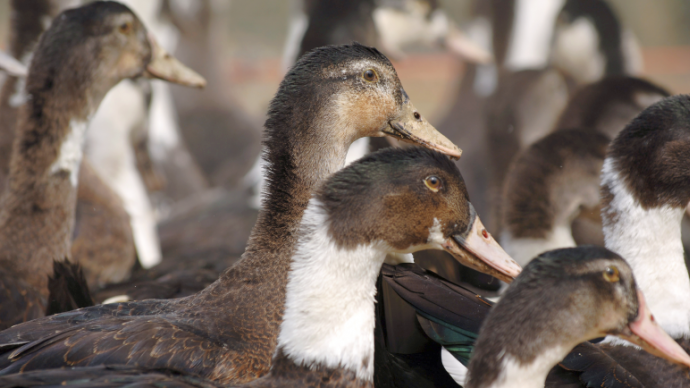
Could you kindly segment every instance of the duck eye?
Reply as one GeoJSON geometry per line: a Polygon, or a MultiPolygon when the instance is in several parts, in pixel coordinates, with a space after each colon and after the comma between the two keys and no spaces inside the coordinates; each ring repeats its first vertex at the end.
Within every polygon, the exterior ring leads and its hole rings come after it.
{"type": "Polygon", "coordinates": [[[372,69],[367,69],[362,73],[362,77],[365,81],[370,82],[374,82],[378,81],[378,77],[376,71],[372,69]]]}
{"type": "Polygon", "coordinates": [[[121,33],[128,33],[131,29],[131,23],[129,22],[124,22],[126,23],[122,23],[118,28],[121,33]]]}
{"type": "Polygon", "coordinates": [[[424,179],[424,181],[425,185],[432,191],[437,193],[441,186],[441,179],[436,176],[430,176],[424,179]]]}
{"type": "Polygon", "coordinates": [[[604,279],[609,282],[614,283],[614,282],[618,282],[620,278],[618,268],[615,266],[609,266],[604,270],[603,275],[604,279]]]}

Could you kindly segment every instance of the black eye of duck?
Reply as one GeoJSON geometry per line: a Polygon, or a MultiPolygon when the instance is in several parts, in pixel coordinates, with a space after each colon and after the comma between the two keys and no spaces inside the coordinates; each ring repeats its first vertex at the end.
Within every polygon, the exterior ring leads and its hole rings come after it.
{"type": "Polygon", "coordinates": [[[130,22],[126,22],[124,23],[123,23],[118,27],[120,32],[124,34],[129,33],[131,29],[131,24],[130,22]]]}
{"type": "Polygon", "coordinates": [[[618,268],[615,266],[609,266],[604,270],[603,275],[604,279],[609,282],[614,283],[614,282],[618,282],[620,277],[618,268]]]}
{"type": "Polygon", "coordinates": [[[441,186],[441,179],[436,176],[430,176],[424,179],[424,181],[425,185],[432,191],[437,193],[441,186]]]}
{"type": "Polygon", "coordinates": [[[365,81],[370,82],[374,82],[378,81],[378,76],[375,70],[373,69],[367,69],[362,73],[362,77],[365,81]]]}

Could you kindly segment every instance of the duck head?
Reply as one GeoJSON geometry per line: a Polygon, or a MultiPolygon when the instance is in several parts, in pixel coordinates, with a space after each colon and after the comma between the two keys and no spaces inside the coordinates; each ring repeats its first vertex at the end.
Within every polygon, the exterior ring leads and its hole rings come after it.
{"type": "MultiPolygon", "coordinates": [[[[81,84],[89,86],[94,92],[92,97],[104,95],[113,86],[123,79],[144,76],[192,86],[202,87],[205,83],[203,78],[186,67],[159,47],[142,23],[130,9],[123,5],[115,2],[95,2],[82,7],[68,10],[56,17],[50,28],[43,36],[37,50],[42,54],[31,62],[30,72],[45,72],[83,78],[81,84]],[[61,72],[59,68],[72,70],[67,72],[61,72]]],[[[62,80],[55,80],[56,84],[62,80]]]]}
{"type": "Polygon", "coordinates": [[[347,249],[383,240],[392,250],[387,253],[406,254],[425,249],[435,249],[446,250],[462,263],[509,282],[522,270],[503,250],[485,229],[470,202],[463,179],[455,164],[442,154],[420,148],[404,150],[388,150],[372,154],[337,174],[337,179],[330,179],[317,196],[329,215],[329,234],[336,244],[347,249]]]}
{"type": "Polygon", "coordinates": [[[436,150],[454,158],[460,158],[461,150],[435,129],[416,109],[402,86],[394,68],[388,59],[376,49],[353,43],[352,45],[330,46],[318,48],[304,55],[286,75],[271,105],[266,126],[271,136],[278,136],[274,128],[282,127],[286,121],[299,130],[290,132],[289,137],[304,135],[311,138],[329,130],[327,141],[346,148],[354,141],[362,137],[375,137],[390,136],[408,143],[421,145],[436,150]]]}
{"type": "Polygon", "coordinates": [[[486,318],[479,335],[470,365],[467,387],[542,386],[550,369],[563,359],[578,343],[607,335],[614,335],[638,344],[651,353],[682,365],[690,365],[690,358],[676,342],[657,325],[646,306],[642,292],[638,289],[630,266],[618,255],[604,248],[591,246],[549,251],[532,260],[510,286],[486,318]]]}

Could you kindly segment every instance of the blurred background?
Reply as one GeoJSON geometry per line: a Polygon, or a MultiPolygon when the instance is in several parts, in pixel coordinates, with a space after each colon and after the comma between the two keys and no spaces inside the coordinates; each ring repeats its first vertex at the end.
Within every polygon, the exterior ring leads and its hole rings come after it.
{"type": "MultiPolygon", "coordinates": [[[[285,0],[219,0],[214,12],[221,25],[217,32],[222,51],[217,54],[222,67],[224,79],[239,104],[256,119],[263,120],[268,103],[276,90],[284,72],[280,65],[292,11],[299,1],[285,0]]],[[[640,43],[644,60],[643,75],[676,93],[690,93],[690,2],[682,0],[608,0],[621,19],[634,32],[640,43]]],[[[450,104],[449,97],[458,87],[463,74],[462,62],[441,48],[434,49],[418,45],[405,48],[409,58],[394,63],[404,86],[421,111],[425,112],[432,122],[441,118],[446,114],[450,104]]],[[[452,20],[466,28],[471,22],[475,0],[439,0],[440,5],[452,20]]],[[[9,27],[9,1],[0,1],[0,41],[6,44],[9,27]]]]}

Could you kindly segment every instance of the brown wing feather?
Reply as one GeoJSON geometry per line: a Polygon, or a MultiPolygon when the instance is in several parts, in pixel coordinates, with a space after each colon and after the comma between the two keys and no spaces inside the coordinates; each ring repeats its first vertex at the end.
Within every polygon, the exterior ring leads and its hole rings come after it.
{"type": "Polygon", "coordinates": [[[17,324],[44,316],[44,311],[46,302],[42,295],[27,283],[13,275],[7,271],[0,269],[0,331],[17,324]]]}

